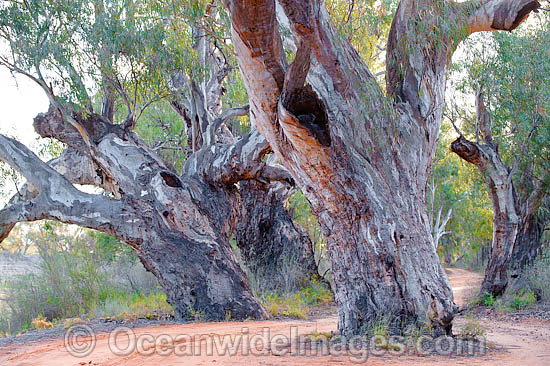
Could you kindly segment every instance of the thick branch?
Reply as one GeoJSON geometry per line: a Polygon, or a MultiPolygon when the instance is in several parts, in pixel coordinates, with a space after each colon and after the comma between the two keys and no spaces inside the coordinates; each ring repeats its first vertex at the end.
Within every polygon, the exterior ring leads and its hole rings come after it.
{"type": "MultiPolygon", "coordinates": [[[[17,222],[50,219],[92,228],[113,234],[117,222],[121,222],[126,217],[130,217],[131,213],[123,209],[123,204],[119,201],[108,199],[100,195],[91,195],[80,191],[76,188],[50,166],[39,159],[33,152],[17,141],[0,135],[0,159],[19,171],[31,184],[39,190],[38,195],[33,195],[31,201],[24,201],[12,204],[0,211],[0,241],[6,238],[10,230],[17,222]]],[[[127,239],[136,239],[126,235],[127,239]]]]}
{"type": "MultiPolygon", "coordinates": [[[[467,20],[467,26],[470,33],[485,31],[505,30],[510,31],[518,27],[529,15],[531,11],[535,11],[540,8],[540,3],[536,0],[487,0],[480,6],[473,13],[467,20]]],[[[474,4],[469,2],[462,5],[466,7],[470,7],[474,4]]]]}
{"type": "Polygon", "coordinates": [[[478,144],[474,143],[461,136],[451,143],[451,150],[462,158],[466,161],[479,167],[483,166],[486,162],[486,158],[484,157],[483,153],[480,149],[478,144]]]}
{"type": "Polygon", "coordinates": [[[270,151],[270,147],[265,138],[256,131],[253,131],[230,145],[216,145],[204,148],[192,155],[185,165],[185,175],[199,175],[209,182],[232,184],[244,179],[252,179],[260,176],[265,165],[261,159],[270,151]]]}

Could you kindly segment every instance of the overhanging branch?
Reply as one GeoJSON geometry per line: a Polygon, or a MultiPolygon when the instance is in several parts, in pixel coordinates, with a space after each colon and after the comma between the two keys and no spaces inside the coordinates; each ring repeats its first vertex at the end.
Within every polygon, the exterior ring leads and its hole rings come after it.
{"type": "MultiPolygon", "coordinates": [[[[533,11],[537,11],[540,7],[540,3],[536,0],[486,0],[480,6],[476,8],[472,15],[468,17],[467,22],[469,33],[484,31],[489,31],[504,30],[511,31],[518,27],[529,15],[533,11]]],[[[461,4],[467,9],[478,4],[477,0],[476,3],[468,2],[461,4]]]]}
{"type": "MultiPolygon", "coordinates": [[[[0,241],[5,239],[15,224],[22,221],[34,221],[44,219],[50,219],[96,229],[113,234],[117,223],[132,214],[127,210],[123,210],[123,202],[109,199],[101,195],[94,195],[85,193],[78,190],[66,179],[46,163],[40,160],[33,152],[17,141],[0,134],[0,159],[19,171],[38,192],[34,191],[27,197],[31,200],[12,203],[0,211],[0,241]]],[[[89,177],[82,175],[77,175],[72,178],[78,178],[82,182],[87,181],[89,177]]]]}

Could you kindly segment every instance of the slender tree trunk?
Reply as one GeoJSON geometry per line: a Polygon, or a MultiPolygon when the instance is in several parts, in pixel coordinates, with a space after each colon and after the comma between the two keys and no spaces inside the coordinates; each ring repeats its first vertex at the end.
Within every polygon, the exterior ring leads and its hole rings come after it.
{"type": "Polygon", "coordinates": [[[237,223],[235,233],[236,242],[246,265],[253,275],[258,287],[263,290],[275,290],[287,292],[308,284],[312,278],[318,274],[311,241],[306,231],[294,222],[284,205],[290,193],[294,191],[288,185],[280,183],[265,184],[256,180],[249,180],[240,182],[240,188],[242,201],[241,208],[241,214],[237,223]]]}
{"type": "Polygon", "coordinates": [[[451,150],[468,162],[477,166],[484,177],[488,188],[488,192],[493,204],[493,236],[490,255],[481,289],[481,294],[488,293],[499,297],[504,291],[508,283],[508,277],[507,272],[520,224],[520,217],[518,213],[517,199],[510,170],[501,160],[496,147],[487,135],[485,144],[479,144],[468,141],[462,136],[451,144],[451,150]]]}

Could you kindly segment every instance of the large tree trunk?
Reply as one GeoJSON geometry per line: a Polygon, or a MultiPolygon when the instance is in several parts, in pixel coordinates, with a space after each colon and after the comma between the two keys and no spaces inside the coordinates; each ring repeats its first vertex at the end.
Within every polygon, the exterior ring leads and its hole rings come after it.
{"type": "Polygon", "coordinates": [[[436,332],[449,332],[455,308],[449,282],[442,269],[431,238],[425,200],[425,191],[441,120],[447,66],[460,31],[477,30],[513,29],[525,18],[535,1],[521,1],[510,6],[511,1],[490,1],[479,7],[469,7],[469,14],[461,4],[421,1],[401,1],[389,35],[387,55],[387,98],[356,52],[346,40],[335,33],[321,0],[279,1],[288,20],[281,19],[280,24],[289,24],[294,33],[297,47],[295,59],[290,67],[286,65],[276,18],[275,0],[249,1],[227,1],[231,13],[233,42],[251,105],[251,112],[257,128],[267,139],[308,199],[326,237],[335,287],[335,298],[339,308],[339,329],[346,335],[360,332],[379,316],[392,315],[396,326],[401,327],[417,322],[431,322],[436,332]],[[440,22],[450,22],[457,32],[435,32],[449,26],[440,22]],[[499,19],[500,28],[490,26],[494,17],[499,19]]]}
{"type": "Polygon", "coordinates": [[[15,222],[50,219],[96,229],[117,237],[135,248],[137,255],[148,269],[154,273],[165,290],[178,319],[188,319],[193,314],[201,314],[207,319],[222,320],[230,313],[234,319],[261,318],[266,314],[252,294],[246,278],[235,258],[229,242],[238,213],[238,190],[235,185],[240,179],[289,179],[285,173],[264,164],[261,159],[268,146],[263,138],[256,133],[249,134],[232,145],[216,145],[197,152],[187,162],[184,176],[178,177],[132,132],[110,123],[100,116],[92,114],[85,119],[75,116],[90,138],[91,147],[87,146],[79,133],[73,126],[66,124],[56,110],[52,109],[49,113],[40,115],[35,120],[35,128],[43,137],[53,137],[68,144],[69,148],[58,161],[63,159],[67,164],[52,164],[57,170],[42,162],[31,151],[15,141],[0,135],[0,157],[22,173],[32,187],[26,201],[15,202],[0,212],[1,229],[0,238],[4,238],[15,222]],[[74,187],[74,183],[99,185],[112,194],[113,198],[83,193],[74,187]],[[75,165],[75,157],[81,161],[75,165]]]}
{"type": "Polygon", "coordinates": [[[258,287],[263,290],[271,290],[287,292],[308,284],[312,278],[318,274],[311,241],[304,229],[294,223],[284,204],[293,190],[287,185],[278,182],[269,184],[253,180],[239,182],[242,200],[241,209],[241,214],[237,223],[235,233],[236,244],[247,267],[253,275],[258,287]]]}

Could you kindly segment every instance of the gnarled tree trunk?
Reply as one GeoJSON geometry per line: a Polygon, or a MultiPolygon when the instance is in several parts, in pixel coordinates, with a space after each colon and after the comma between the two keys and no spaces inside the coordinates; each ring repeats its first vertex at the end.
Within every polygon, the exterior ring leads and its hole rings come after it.
{"type": "Polygon", "coordinates": [[[268,146],[260,135],[253,132],[231,145],[218,145],[194,154],[187,163],[184,176],[178,177],[132,132],[107,122],[103,117],[93,114],[84,119],[74,115],[90,137],[90,148],[86,145],[80,134],[73,126],[66,124],[54,107],[46,114],[39,115],[35,120],[35,128],[43,137],[54,137],[70,146],[60,159],[69,162],[68,155],[78,156],[82,163],[77,165],[56,165],[56,170],[41,161],[21,144],[1,135],[0,157],[22,173],[31,185],[29,200],[16,202],[0,211],[3,232],[0,237],[4,238],[15,222],[50,219],[96,229],[117,237],[132,246],[143,263],[159,279],[178,318],[187,320],[194,312],[214,321],[224,319],[229,312],[236,319],[265,317],[265,312],[252,294],[229,243],[237,213],[238,189],[232,188],[240,179],[250,179],[261,176],[274,177],[273,169],[261,162],[262,151],[267,151],[268,146]],[[83,193],[75,188],[72,184],[91,184],[103,186],[114,198],[83,193]],[[240,169],[235,169],[235,161],[241,162],[240,169]]]}
{"type": "Polygon", "coordinates": [[[241,212],[235,231],[236,242],[245,263],[254,276],[258,287],[264,290],[276,290],[287,292],[308,284],[311,279],[318,274],[314,256],[312,243],[308,235],[303,228],[294,223],[284,204],[294,189],[280,182],[266,183],[255,180],[240,181],[240,188],[242,201],[241,212]]]}
{"type": "Polygon", "coordinates": [[[259,132],[263,134],[309,200],[327,241],[335,288],[335,298],[339,308],[339,330],[346,335],[361,332],[369,323],[384,315],[393,315],[396,326],[425,321],[432,322],[435,332],[449,332],[455,308],[449,283],[442,269],[431,238],[425,200],[425,191],[441,120],[447,65],[458,40],[452,38],[464,31],[463,38],[472,30],[514,29],[525,17],[537,1],[489,1],[479,6],[440,2],[405,0],[400,3],[390,31],[387,54],[387,97],[352,46],[336,33],[320,0],[280,0],[281,5],[296,39],[297,51],[293,64],[287,67],[278,30],[275,0],[226,0],[231,13],[233,42],[251,105],[251,114],[259,132]]]}

